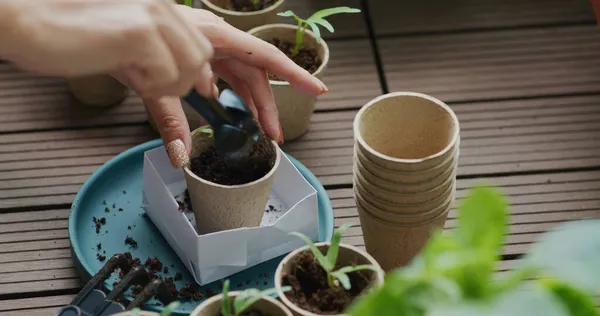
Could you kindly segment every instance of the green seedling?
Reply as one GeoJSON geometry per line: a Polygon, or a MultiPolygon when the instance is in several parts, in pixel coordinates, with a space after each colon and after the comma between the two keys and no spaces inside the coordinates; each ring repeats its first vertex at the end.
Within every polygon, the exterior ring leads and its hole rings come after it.
{"type": "MultiPolygon", "coordinates": [[[[221,301],[221,314],[224,316],[239,316],[254,304],[264,298],[273,294],[277,293],[277,289],[274,288],[261,291],[257,289],[248,289],[241,292],[232,299],[228,294],[230,284],[229,280],[225,280],[222,293],[223,297],[221,301]]],[[[283,287],[281,291],[285,292],[291,290],[291,287],[283,287]]]]}
{"type": "Polygon", "coordinates": [[[214,133],[212,129],[210,128],[203,128],[198,130],[202,133],[208,134],[210,139],[211,138],[214,137],[214,133]]]}
{"type": "Polygon", "coordinates": [[[184,5],[187,6],[192,7],[193,5],[193,0],[184,0],[184,5]]]}
{"type": "Polygon", "coordinates": [[[278,14],[279,16],[286,17],[293,17],[298,23],[298,29],[296,33],[296,41],[293,56],[297,55],[302,45],[306,29],[310,27],[315,35],[318,44],[321,40],[319,25],[322,26],[332,33],[334,32],[334,27],[324,18],[335,14],[346,13],[359,13],[361,10],[344,6],[343,7],[339,7],[324,9],[316,12],[307,19],[303,19],[290,10],[278,14]]]}
{"type": "Polygon", "coordinates": [[[260,1],[261,0],[253,0],[253,5],[255,6],[259,5],[260,1]]]}
{"type": "MultiPolygon", "coordinates": [[[[180,302],[176,301],[173,302],[166,306],[160,314],[160,316],[169,316],[173,313],[176,308],[180,306],[180,302]]],[[[134,316],[139,316],[139,314],[141,310],[140,308],[135,308],[131,310],[131,315],[134,316]]]]}
{"type": "Polygon", "coordinates": [[[433,234],[421,253],[411,264],[387,274],[385,284],[357,301],[346,314],[353,316],[387,315],[442,316],[527,316],[531,315],[582,316],[600,316],[594,297],[600,294],[600,219],[586,220],[569,223],[544,235],[531,248],[528,254],[520,259],[514,270],[500,277],[494,274],[501,256],[504,237],[508,232],[509,215],[504,197],[492,188],[479,187],[472,190],[471,194],[463,200],[458,212],[458,227],[443,234],[439,232],[433,234]]]}
{"type": "Polygon", "coordinates": [[[302,239],[306,243],[321,267],[326,271],[328,284],[330,288],[334,288],[341,284],[345,290],[351,289],[351,283],[348,274],[354,272],[362,270],[372,270],[378,272],[377,268],[371,265],[360,265],[343,267],[335,271],[339,250],[339,246],[343,232],[354,225],[350,224],[344,224],[337,229],[334,233],[327,252],[325,256],[308,237],[300,233],[296,232],[290,233],[290,235],[296,236],[302,239]]]}

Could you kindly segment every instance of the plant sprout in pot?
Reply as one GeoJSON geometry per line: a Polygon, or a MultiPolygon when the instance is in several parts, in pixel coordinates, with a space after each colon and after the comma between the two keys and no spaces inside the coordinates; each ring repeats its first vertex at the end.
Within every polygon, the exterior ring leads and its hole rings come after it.
{"type": "MultiPolygon", "coordinates": [[[[190,316],[292,316],[292,313],[283,304],[270,296],[278,291],[274,289],[261,290],[257,289],[248,289],[243,291],[229,292],[230,283],[228,279],[224,281],[222,294],[210,298],[206,300],[191,312],[190,316]]],[[[284,288],[285,292],[290,288],[284,288]]]]}
{"type": "Polygon", "coordinates": [[[283,11],[283,6],[284,0],[201,0],[203,9],[208,10],[221,17],[228,23],[238,29],[243,31],[247,31],[255,27],[277,22],[277,14],[283,11]]]}
{"type": "Polygon", "coordinates": [[[247,157],[241,161],[229,161],[218,154],[215,147],[212,129],[208,126],[204,126],[192,131],[192,146],[189,164],[183,168],[192,207],[194,211],[197,231],[200,235],[220,231],[246,227],[258,227],[261,222],[270,193],[275,174],[281,159],[281,153],[276,143],[268,137],[260,130],[259,140],[253,145],[247,157]]]}
{"type": "MultiPolygon", "coordinates": [[[[321,36],[320,25],[331,32],[335,32],[333,26],[325,19],[331,15],[345,13],[357,13],[361,10],[348,7],[338,7],[321,10],[315,13],[307,19],[303,19],[290,10],[279,14],[284,17],[292,17],[297,21],[297,25],[283,24],[275,24],[260,26],[249,31],[249,33],[276,46],[281,51],[294,61],[298,65],[306,70],[316,77],[322,79],[327,68],[330,56],[329,48],[321,36]]],[[[288,82],[281,80],[272,74],[269,74],[271,86],[279,112],[279,116],[283,131],[285,141],[292,141],[299,138],[307,132],[316,101],[316,97],[298,91],[290,86],[288,82]]]]}
{"type": "Polygon", "coordinates": [[[292,252],[285,257],[279,265],[275,274],[275,285],[283,302],[297,315],[339,315],[352,304],[355,299],[371,288],[379,286],[383,283],[383,271],[375,260],[368,254],[357,248],[340,243],[342,233],[352,225],[343,225],[334,232],[331,242],[327,242],[314,244],[309,238],[299,233],[291,233],[304,240],[307,245],[292,252]],[[283,293],[283,286],[291,286],[291,291],[283,293]]]}
{"type": "Polygon", "coordinates": [[[600,219],[583,220],[565,224],[545,234],[530,248],[529,253],[516,260],[514,269],[499,275],[495,274],[502,253],[504,237],[508,232],[508,211],[503,197],[492,188],[477,187],[464,200],[458,211],[458,227],[444,233],[440,231],[433,235],[420,255],[409,265],[387,274],[385,285],[369,293],[357,301],[347,312],[353,316],[386,316],[391,315],[440,316],[525,316],[538,315],[553,316],[600,315],[595,298],[600,295],[600,219]]]}

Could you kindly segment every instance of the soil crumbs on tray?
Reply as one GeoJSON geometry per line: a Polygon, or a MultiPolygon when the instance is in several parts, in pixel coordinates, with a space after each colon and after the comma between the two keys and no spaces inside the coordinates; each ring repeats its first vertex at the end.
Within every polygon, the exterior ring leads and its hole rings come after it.
{"type": "MultiPolygon", "coordinates": [[[[303,48],[301,47],[297,55],[293,57],[293,52],[295,47],[295,43],[284,41],[277,38],[273,38],[272,40],[268,42],[277,47],[281,51],[286,54],[286,56],[293,60],[296,64],[306,70],[311,74],[314,74],[322,64],[322,61],[319,56],[316,50],[311,48],[309,49],[303,48]]],[[[283,81],[273,74],[269,73],[269,79],[272,80],[283,81]]]]}
{"type": "Polygon", "coordinates": [[[228,0],[225,9],[233,11],[242,12],[250,12],[259,11],[269,7],[273,5],[277,0],[262,0],[256,1],[257,3],[253,0],[228,0]]]}
{"type": "MultiPolygon", "coordinates": [[[[311,252],[305,251],[298,255],[291,264],[292,266],[289,273],[282,276],[284,285],[292,286],[292,291],[283,294],[292,302],[304,310],[319,314],[340,314],[352,304],[355,298],[361,294],[361,292],[369,286],[373,272],[367,270],[349,273],[348,275],[351,282],[351,289],[347,291],[342,287],[330,288],[328,285],[326,272],[321,267],[311,252]]],[[[342,267],[336,266],[336,270],[342,267]]]]}
{"type": "Polygon", "coordinates": [[[239,185],[249,183],[257,180],[263,177],[271,171],[275,163],[276,157],[275,149],[270,140],[265,134],[261,132],[260,139],[252,148],[248,158],[241,162],[237,163],[226,163],[223,157],[218,154],[213,146],[208,150],[203,152],[197,157],[191,159],[190,163],[191,171],[198,176],[206,180],[223,185],[239,185]]]}

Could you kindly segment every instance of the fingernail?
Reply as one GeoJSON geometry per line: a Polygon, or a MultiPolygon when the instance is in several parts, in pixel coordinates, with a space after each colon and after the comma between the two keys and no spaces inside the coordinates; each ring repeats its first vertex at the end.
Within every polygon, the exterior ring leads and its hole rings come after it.
{"type": "Polygon", "coordinates": [[[279,124],[279,139],[278,144],[281,145],[284,143],[284,136],[282,128],[282,126],[283,125],[279,124]]]}
{"type": "Polygon", "coordinates": [[[315,77],[314,76],[315,81],[321,88],[321,94],[329,92],[329,91],[326,85],[319,79],[315,77]]]}
{"type": "Polygon", "coordinates": [[[189,160],[189,156],[188,155],[184,144],[182,140],[177,139],[168,143],[166,147],[168,154],[172,164],[176,168],[181,168],[188,164],[189,160]]]}

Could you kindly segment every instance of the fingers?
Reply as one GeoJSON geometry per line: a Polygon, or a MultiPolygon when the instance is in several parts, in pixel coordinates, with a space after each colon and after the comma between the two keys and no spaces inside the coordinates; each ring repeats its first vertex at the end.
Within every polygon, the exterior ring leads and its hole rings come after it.
{"type": "Polygon", "coordinates": [[[226,61],[220,62],[213,62],[213,69],[217,75],[223,80],[228,83],[231,87],[245,102],[250,108],[253,114],[253,117],[258,120],[260,119],[256,107],[249,89],[246,83],[235,75],[228,67],[226,61]]]}
{"type": "Polygon", "coordinates": [[[279,121],[279,116],[266,71],[263,69],[248,65],[236,59],[231,58],[224,61],[218,62],[219,67],[227,69],[223,75],[218,74],[231,85],[233,89],[239,92],[244,99],[248,98],[247,94],[249,93],[257,111],[257,116],[266,134],[279,143],[283,143],[283,135],[279,121]]]}
{"type": "Polygon", "coordinates": [[[210,96],[212,92],[212,86],[209,61],[213,54],[213,50],[210,43],[199,30],[189,27],[181,15],[168,1],[156,0],[149,4],[147,22],[140,18],[141,28],[138,33],[134,32],[132,37],[133,41],[129,44],[138,47],[132,61],[131,65],[124,65],[123,70],[126,75],[128,82],[136,92],[145,98],[151,98],[163,96],[180,96],[185,94],[194,86],[202,95],[210,96]],[[142,22],[148,23],[150,27],[142,22]]]}
{"type": "Polygon", "coordinates": [[[328,92],[327,87],[317,78],[302,68],[297,65],[282,52],[274,46],[256,37],[235,28],[219,19],[213,19],[212,14],[202,10],[194,10],[193,14],[188,10],[185,15],[190,24],[194,23],[198,26],[211,42],[215,50],[215,54],[218,58],[229,57],[233,57],[247,64],[264,69],[287,81],[296,88],[312,95],[320,95],[328,92]],[[202,18],[208,16],[205,20],[202,18]]]}
{"type": "Polygon", "coordinates": [[[162,97],[157,99],[143,99],[146,105],[150,114],[156,123],[159,132],[167,150],[170,159],[172,164],[175,168],[181,168],[189,162],[189,157],[188,155],[191,151],[191,139],[190,132],[187,120],[182,108],[181,103],[178,97],[162,97]]]}

